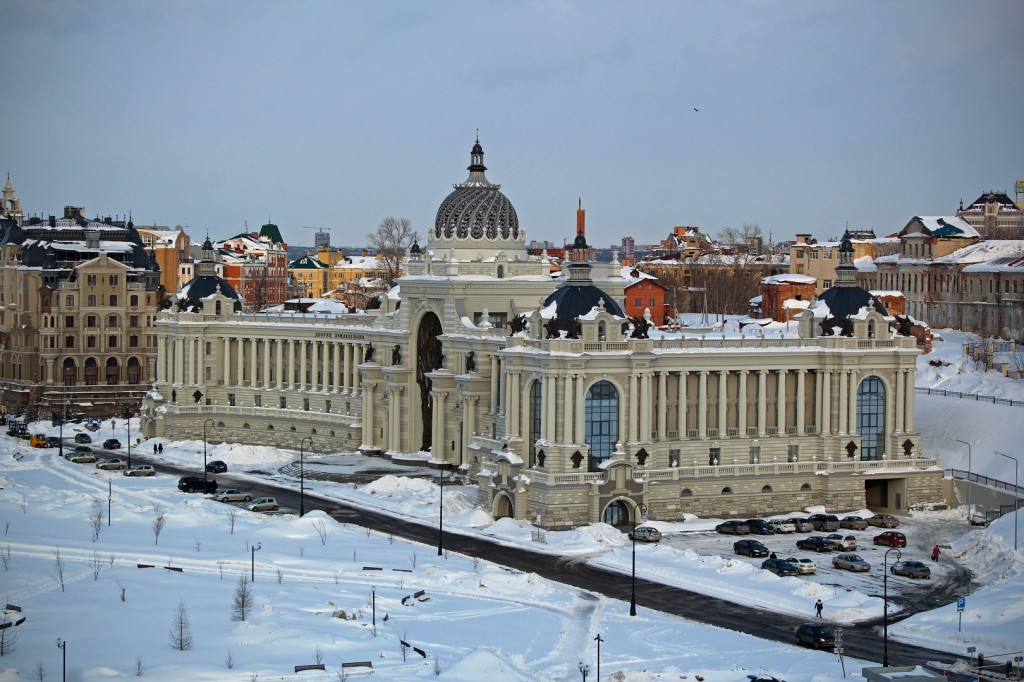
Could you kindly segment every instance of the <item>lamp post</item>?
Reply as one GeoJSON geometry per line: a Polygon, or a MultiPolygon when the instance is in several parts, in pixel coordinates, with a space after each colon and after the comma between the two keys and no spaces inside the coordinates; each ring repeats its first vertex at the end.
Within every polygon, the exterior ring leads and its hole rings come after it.
{"type": "Polygon", "coordinates": [[[581,672],[583,681],[586,682],[587,677],[589,673],[590,669],[589,665],[581,662],[577,665],[580,672],[581,672]]]}
{"type": "Polygon", "coordinates": [[[300,519],[304,514],[304,448],[306,441],[309,441],[311,449],[313,445],[313,440],[311,436],[305,436],[300,443],[300,519]]]}
{"type": "Polygon", "coordinates": [[[57,638],[56,643],[57,647],[62,650],[62,680],[66,681],[66,641],[59,638],[57,638]]]}
{"type": "Polygon", "coordinates": [[[1018,497],[1018,458],[1008,455],[999,451],[993,451],[998,455],[1005,457],[1014,461],[1015,465],[1014,490],[1014,549],[1016,554],[1018,547],[1018,520],[1017,522],[1019,508],[1018,497]]]}
{"type": "Polygon", "coordinates": [[[952,439],[955,441],[967,445],[968,449],[968,467],[967,490],[967,517],[969,529],[971,528],[972,522],[971,493],[971,474],[972,464],[971,445],[969,442],[958,439],[952,439]]]}
{"type": "Polygon", "coordinates": [[[883,633],[884,643],[883,666],[887,668],[889,664],[888,651],[888,636],[887,632],[888,618],[887,583],[887,577],[888,573],[887,566],[887,561],[889,553],[895,551],[897,555],[897,560],[901,559],[901,551],[897,548],[891,548],[885,552],[883,560],[883,633]]]}
{"type": "MultiPolygon", "coordinates": [[[[629,532],[632,544],[632,574],[630,612],[630,616],[636,616],[636,593],[635,589],[636,579],[636,555],[635,551],[636,545],[635,528],[636,524],[634,524],[634,531],[629,532]]],[[[641,503],[636,506],[641,515],[641,521],[646,518],[647,508],[645,504],[641,503]]]]}
{"type": "Polygon", "coordinates": [[[204,493],[208,492],[207,471],[207,429],[208,425],[216,423],[214,419],[210,418],[204,421],[203,428],[203,440],[204,448],[203,446],[204,468],[204,493]]]}
{"type": "MultiPolygon", "coordinates": [[[[443,488],[445,483],[444,468],[440,468],[439,471],[439,487],[440,491],[439,518],[438,555],[440,557],[443,553],[443,488]]],[[[451,476],[454,476],[456,472],[453,471],[451,476]]]]}
{"type": "Polygon", "coordinates": [[[62,388],[62,412],[59,430],[59,437],[60,441],[58,447],[58,453],[59,457],[63,458],[63,425],[67,418],[67,397],[66,392],[67,380],[65,376],[62,388]]]}
{"type": "Polygon", "coordinates": [[[254,582],[255,573],[254,568],[254,560],[255,552],[261,549],[261,542],[251,546],[251,552],[252,556],[251,561],[251,582],[254,582]]]}
{"type": "Polygon", "coordinates": [[[126,420],[127,436],[127,450],[128,466],[131,467],[131,444],[130,427],[131,411],[130,407],[126,406],[124,415],[126,420]]]}
{"type": "Polygon", "coordinates": [[[597,643],[597,657],[596,680],[600,682],[601,677],[600,670],[600,650],[601,642],[604,641],[599,632],[595,638],[594,638],[597,643]]]}

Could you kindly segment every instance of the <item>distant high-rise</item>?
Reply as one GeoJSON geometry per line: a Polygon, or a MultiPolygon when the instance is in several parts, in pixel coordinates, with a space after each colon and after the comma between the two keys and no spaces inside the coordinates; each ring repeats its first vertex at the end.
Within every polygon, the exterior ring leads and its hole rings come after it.
{"type": "Polygon", "coordinates": [[[320,228],[315,232],[315,247],[318,251],[321,248],[330,248],[330,229],[320,228]]]}
{"type": "Polygon", "coordinates": [[[621,239],[621,257],[631,263],[635,263],[635,238],[626,236],[621,239]]]}

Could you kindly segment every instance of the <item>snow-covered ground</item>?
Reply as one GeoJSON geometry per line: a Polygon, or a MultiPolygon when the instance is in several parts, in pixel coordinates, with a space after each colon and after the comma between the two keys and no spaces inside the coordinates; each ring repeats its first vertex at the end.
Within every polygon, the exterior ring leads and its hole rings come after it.
{"type": "MultiPolygon", "coordinates": [[[[710,682],[745,682],[748,673],[769,673],[789,682],[819,681],[843,675],[837,657],[765,641],[639,608],[637,617],[628,617],[628,604],[465,557],[340,524],[321,512],[262,514],[239,511],[232,532],[228,506],[203,496],[179,494],[171,477],[131,478],[58,459],[55,450],[32,450],[23,442],[0,436],[0,598],[23,608],[15,649],[0,659],[0,682],[35,678],[40,661],[48,679],[59,679],[61,662],[55,638],[67,639],[68,680],[133,678],[141,665],[144,678],[172,681],[186,675],[196,680],[337,679],[341,662],[371,661],[377,678],[392,680],[579,680],[581,660],[596,674],[597,634],[601,634],[601,682],[702,678],[710,682]],[[254,568],[253,609],[242,622],[231,618],[238,581],[254,568]],[[180,602],[188,615],[193,642],[191,651],[172,650],[168,636],[180,602]],[[109,483],[113,490],[112,518],[96,531],[88,517],[105,510],[109,483]],[[328,670],[293,673],[293,666],[316,662],[318,648],[328,670]],[[153,524],[162,514],[166,524],[157,537],[153,524]],[[376,632],[371,621],[376,592],[376,632]],[[426,655],[400,645],[402,639],[426,655]]],[[[655,523],[670,535],[664,543],[637,546],[637,575],[766,609],[809,617],[815,598],[826,602],[825,617],[837,626],[880,615],[881,552],[859,551],[873,566],[869,577],[824,570],[817,577],[779,578],[732,554],[731,540],[709,532],[717,520],[689,518],[682,524],[655,523]]],[[[1013,552],[1014,518],[1007,516],[987,528],[951,536],[943,561],[954,560],[971,569],[982,588],[969,596],[960,631],[955,604],[890,625],[889,637],[961,654],[971,645],[991,656],[1021,649],[1024,618],[1021,554],[1013,552]]],[[[974,471],[1009,480],[1001,457],[980,454],[1011,448],[1024,435],[1019,408],[919,394],[917,416],[926,452],[939,452],[945,467],[966,468],[966,448],[951,438],[972,442],[974,471]]],[[[489,535],[494,541],[550,552],[629,573],[632,548],[624,535],[604,524],[548,534],[545,546],[531,541],[532,525],[507,519],[496,521],[472,504],[473,488],[447,487],[444,494],[446,531],[489,535]]],[[[434,481],[390,475],[364,486],[306,480],[306,492],[429,523],[438,516],[439,491],[434,481]]],[[[919,360],[919,385],[1024,399],[1021,385],[959,359],[959,333],[944,331],[934,353],[919,360]],[[950,364],[933,368],[934,358],[950,364]]],[[[233,479],[285,478],[275,470],[295,459],[296,453],[273,448],[222,444],[209,447],[208,458],[227,461],[233,479]]],[[[914,558],[928,549],[914,539],[958,532],[964,511],[916,512],[904,522],[914,558]]],[[[202,469],[202,442],[164,442],[164,460],[202,469]]],[[[307,456],[307,468],[336,470],[342,460],[350,471],[383,463],[354,455],[307,456]]],[[[104,424],[98,435],[128,440],[123,420],[104,424]]],[[[927,583],[890,576],[889,590],[927,589],[927,583]]],[[[847,672],[870,663],[846,659],[847,672]]],[[[151,457],[152,441],[135,450],[151,457]]],[[[368,668],[345,668],[353,679],[368,668]]],[[[872,531],[855,532],[869,544],[872,531]]],[[[792,543],[793,535],[768,541],[792,543]]]]}

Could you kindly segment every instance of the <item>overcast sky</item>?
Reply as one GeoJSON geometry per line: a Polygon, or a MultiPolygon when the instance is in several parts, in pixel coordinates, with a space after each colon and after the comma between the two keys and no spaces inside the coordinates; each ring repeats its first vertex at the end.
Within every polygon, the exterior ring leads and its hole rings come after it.
{"type": "Polygon", "coordinates": [[[577,200],[587,209],[588,241],[602,247],[629,235],[644,243],[663,239],[674,225],[695,225],[714,235],[723,227],[755,222],[778,241],[806,231],[822,239],[840,234],[846,225],[890,234],[916,215],[948,215],[989,188],[1013,193],[1013,180],[1024,175],[1024,2],[1006,1],[794,2],[256,2],[4,1],[0,35],[4,120],[0,143],[0,170],[8,171],[25,213],[58,214],[66,204],[84,206],[89,216],[133,212],[137,224],[188,225],[189,233],[224,238],[272,219],[291,244],[312,244],[314,226],[331,228],[332,244],[357,245],[386,216],[406,217],[422,236],[453,183],[463,182],[477,128],[489,176],[513,202],[528,239],[561,241],[574,235],[577,200]]]}

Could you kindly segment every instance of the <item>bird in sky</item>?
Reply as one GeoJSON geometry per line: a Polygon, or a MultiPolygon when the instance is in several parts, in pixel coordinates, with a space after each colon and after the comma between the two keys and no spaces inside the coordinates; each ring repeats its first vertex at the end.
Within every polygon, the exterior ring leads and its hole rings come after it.
{"type": "Polygon", "coordinates": [[[698,110],[695,106],[694,109],[694,111],[697,112],[699,111],[699,108],[698,110]]]}

